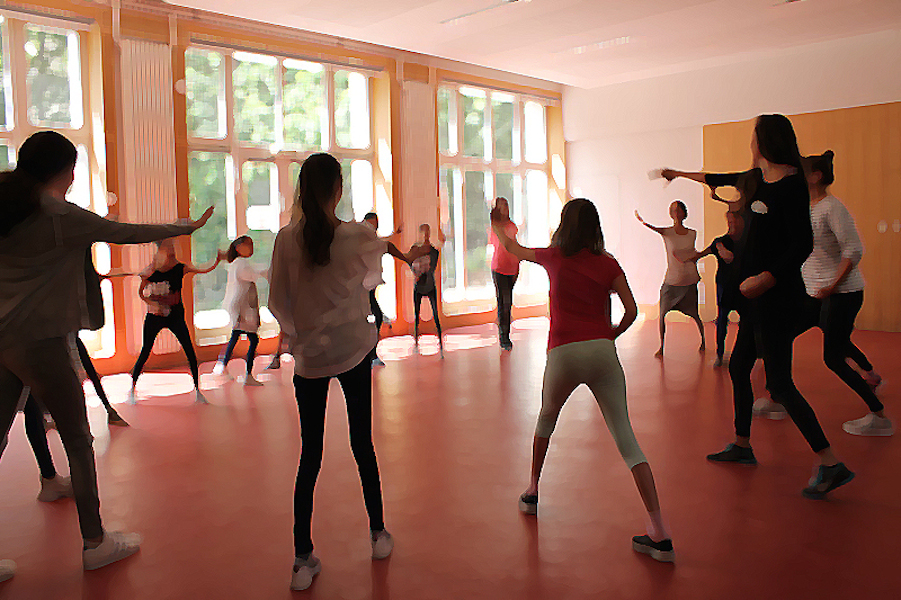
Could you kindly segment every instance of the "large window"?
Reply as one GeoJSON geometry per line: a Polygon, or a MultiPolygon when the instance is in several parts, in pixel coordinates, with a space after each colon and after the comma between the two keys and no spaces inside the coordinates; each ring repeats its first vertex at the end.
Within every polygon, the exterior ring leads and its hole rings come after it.
{"type": "MultiPolygon", "coordinates": [[[[489,245],[490,233],[489,213],[495,197],[502,196],[508,199],[512,218],[519,228],[518,241],[527,246],[540,246],[549,244],[550,229],[556,218],[551,212],[560,208],[549,206],[546,116],[546,107],[541,103],[513,94],[462,86],[440,86],[438,90],[438,140],[440,157],[439,186],[442,228],[447,238],[442,258],[442,284],[445,313],[454,314],[490,310],[493,305],[494,292],[490,265],[494,249],[489,245]]],[[[514,297],[516,305],[533,305],[546,301],[548,285],[546,273],[537,265],[523,264],[514,297]]]]}
{"type": "MultiPolygon", "coordinates": [[[[191,196],[191,214],[195,217],[211,204],[218,208],[211,222],[192,237],[193,260],[198,264],[214,259],[217,250],[225,248],[237,235],[249,234],[255,242],[254,263],[268,267],[276,233],[290,218],[299,170],[304,159],[312,153],[326,150],[341,161],[345,190],[337,212],[342,221],[359,220],[376,205],[373,172],[375,153],[372,142],[369,75],[352,70],[289,58],[204,47],[190,47],[186,52],[187,115],[189,135],[189,184],[191,196]]],[[[226,282],[226,270],[222,268],[194,278],[195,329],[200,344],[220,343],[227,338],[228,315],[222,308],[226,282]]],[[[265,306],[268,299],[268,281],[259,281],[263,336],[276,334],[277,325],[265,306]]],[[[386,312],[393,313],[393,290],[380,289],[380,300],[391,302],[386,312]]],[[[392,207],[380,205],[382,213],[392,207]]]]}
{"type": "MultiPolygon", "coordinates": [[[[87,89],[86,31],[74,28],[70,22],[60,21],[58,26],[51,26],[44,20],[39,24],[28,22],[23,13],[23,19],[0,16],[0,141],[0,170],[14,167],[16,150],[31,134],[43,130],[54,130],[63,134],[76,145],[78,153],[74,182],[67,195],[69,201],[105,216],[107,207],[103,178],[98,175],[97,160],[94,150],[91,114],[87,89]]],[[[109,281],[104,281],[101,289],[107,313],[106,326],[98,332],[82,332],[81,337],[94,357],[109,357],[115,353],[115,330],[112,313],[112,289],[109,281]]],[[[108,244],[94,244],[94,261],[102,275],[110,271],[110,250],[108,244]]]]}

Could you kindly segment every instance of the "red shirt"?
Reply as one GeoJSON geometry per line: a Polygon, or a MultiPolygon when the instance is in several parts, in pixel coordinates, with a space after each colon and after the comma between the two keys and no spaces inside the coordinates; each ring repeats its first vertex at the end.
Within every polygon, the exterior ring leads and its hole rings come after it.
{"type": "Polygon", "coordinates": [[[550,283],[549,301],[550,307],[550,328],[548,350],[567,343],[600,339],[614,339],[609,308],[609,298],[614,280],[624,273],[617,261],[608,254],[596,255],[585,249],[572,256],[566,257],[558,247],[535,250],[536,261],[547,270],[550,283]]]}
{"type": "MultiPolygon", "coordinates": [[[[490,238],[490,243],[494,248],[491,269],[499,274],[511,276],[519,273],[519,259],[504,248],[492,228],[490,238]]],[[[504,230],[508,237],[515,239],[518,232],[517,226],[511,221],[504,226],[504,230]]]]}

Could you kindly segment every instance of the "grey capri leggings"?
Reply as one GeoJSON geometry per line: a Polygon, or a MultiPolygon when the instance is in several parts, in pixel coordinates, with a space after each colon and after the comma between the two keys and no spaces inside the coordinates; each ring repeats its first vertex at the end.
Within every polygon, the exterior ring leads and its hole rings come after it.
{"type": "Polygon", "coordinates": [[[593,394],[601,410],[609,430],[620,453],[630,470],[635,466],[647,461],[636,439],[629,419],[626,398],[625,377],[612,340],[596,339],[557,346],[549,351],[542,388],[542,404],[535,433],[535,437],[550,438],[553,432],[561,409],[574,390],[581,384],[586,384],[593,394]]]}

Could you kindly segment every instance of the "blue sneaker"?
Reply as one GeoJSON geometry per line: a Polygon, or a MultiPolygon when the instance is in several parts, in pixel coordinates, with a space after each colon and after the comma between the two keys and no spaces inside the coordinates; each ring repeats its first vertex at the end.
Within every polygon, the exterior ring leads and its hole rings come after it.
{"type": "Polygon", "coordinates": [[[812,499],[824,499],[827,493],[851,481],[856,475],[840,462],[835,465],[831,466],[820,465],[817,473],[813,479],[809,481],[809,487],[805,488],[802,493],[806,497],[812,499]]]}

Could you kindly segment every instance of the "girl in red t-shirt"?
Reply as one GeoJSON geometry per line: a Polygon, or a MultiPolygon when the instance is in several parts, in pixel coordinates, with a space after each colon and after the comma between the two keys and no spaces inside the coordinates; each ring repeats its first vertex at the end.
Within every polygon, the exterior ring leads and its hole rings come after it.
{"type": "Polygon", "coordinates": [[[539,478],[559,412],[572,392],[583,383],[589,387],[600,407],[608,427],[622,456],[632,473],[650,519],[648,534],[633,537],[633,548],[660,561],[671,562],[674,558],[673,544],[664,527],[652,472],[634,434],[628,415],[624,374],[613,341],[633,323],[637,315],[637,306],[624,274],[616,260],[605,252],[599,217],[595,206],[586,199],[574,199],[564,206],[559,227],[554,235],[551,247],[538,249],[524,248],[506,234],[500,210],[492,210],[492,225],[499,240],[507,250],[518,258],[540,264],[547,270],[550,282],[550,327],[548,355],[542,390],[542,404],[534,439],[530,487],[520,496],[520,509],[527,514],[537,514],[539,478]],[[625,306],[625,315],[617,327],[611,324],[609,295],[616,292],[625,306]]]}

